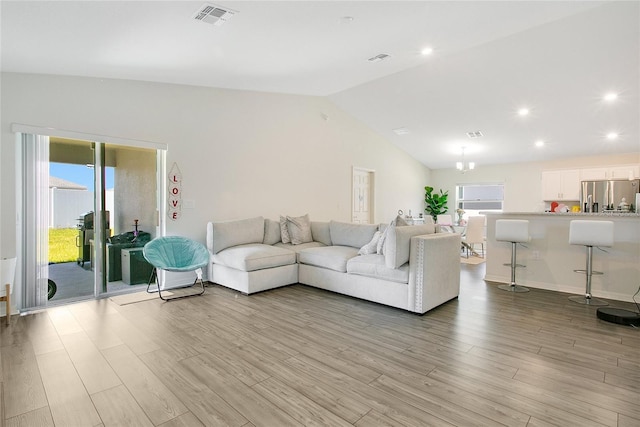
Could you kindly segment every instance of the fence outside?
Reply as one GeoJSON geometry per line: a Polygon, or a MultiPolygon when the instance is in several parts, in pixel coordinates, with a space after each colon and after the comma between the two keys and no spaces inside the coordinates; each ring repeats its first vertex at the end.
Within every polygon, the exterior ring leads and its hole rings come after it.
{"type": "MultiPolygon", "coordinates": [[[[94,192],[85,190],[77,190],[55,188],[50,188],[49,202],[50,206],[49,213],[49,228],[77,228],[78,224],[78,220],[85,212],[94,211],[94,192]]],[[[107,211],[114,212],[114,190],[107,190],[105,194],[107,211]]]]}

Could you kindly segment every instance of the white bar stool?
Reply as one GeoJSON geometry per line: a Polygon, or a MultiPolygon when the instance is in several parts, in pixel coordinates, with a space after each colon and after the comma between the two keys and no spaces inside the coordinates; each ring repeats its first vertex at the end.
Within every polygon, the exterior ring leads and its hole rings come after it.
{"type": "Polygon", "coordinates": [[[506,291],[522,293],[530,291],[527,287],[516,285],[515,278],[516,267],[526,267],[523,265],[516,263],[516,247],[517,243],[525,243],[530,240],[529,231],[529,220],[496,220],[496,226],[495,237],[496,241],[503,241],[512,243],[511,263],[503,264],[511,267],[511,281],[510,285],[499,285],[498,288],[506,291]]]}
{"type": "Polygon", "coordinates": [[[583,245],[587,247],[586,270],[574,270],[575,272],[586,273],[586,290],[584,296],[573,296],[569,297],[570,300],[577,303],[597,306],[609,304],[605,301],[591,297],[591,287],[592,275],[600,275],[604,273],[592,270],[593,247],[613,247],[614,223],[611,221],[581,220],[572,220],[570,223],[569,243],[573,245],[583,245]]]}

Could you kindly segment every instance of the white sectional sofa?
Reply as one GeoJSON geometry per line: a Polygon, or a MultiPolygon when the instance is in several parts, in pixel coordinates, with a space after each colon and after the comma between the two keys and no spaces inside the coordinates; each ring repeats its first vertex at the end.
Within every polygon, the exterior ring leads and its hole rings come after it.
{"type": "Polygon", "coordinates": [[[300,283],[422,314],[458,296],[460,279],[460,234],[436,233],[436,226],[432,224],[409,226],[352,224],[334,221],[324,222],[302,222],[302,232],[292,235],[293,243],[283,243],[281,222],[258,217],[235,221],[207,223],[207,246],[211,254],[209,281],[249,294],[295,283],[300,283]],[[384,237],[383,242],[375,240],[375,236],[384,237]]]}

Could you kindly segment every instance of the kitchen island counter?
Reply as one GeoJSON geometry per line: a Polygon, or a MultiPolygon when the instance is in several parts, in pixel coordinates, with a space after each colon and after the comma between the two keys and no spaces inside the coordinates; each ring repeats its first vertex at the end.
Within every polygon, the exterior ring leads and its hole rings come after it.
{"type": "Polygon", "coordinates": [[[518,284],[529,287],[565,292],[573,294],[585,294],[585,274],[574,273],[573,269],[584,269],[586,262],[586,250],[584,246],[569,244],[569,225],[571,220],[609,220],[614,222],[614,245],[610,248],[604,248],[605,252],[594,248],[593,257],[594,270],[605,272],[600,276],[593,276],[592,292],[595,297],[599,297],[631,302],[640,284],[640,214],[624,212],[577,213],[524,212],[501,213],[483,212],[487,217],[487,245],[486,280],[503,283],[510,283],[510,267],[502,265],[510,261],[511,243],[495,241],[495,222],[499,219],[529,219],[531,240],[525,247],[518,245],[518,263],[526,265],[526,268],[517,268],[516,279],[518,284]]]}
{"type": "Polygon", "coordinates": [[[617,211],[605,211],[601,212],[590,213],[582,212],[565,212],[561,213],[555,212],[512,212],[499,214],[494,212],[481,212],[482,215],[500,215],[523,216],[553,216],[592,217],[601,217],[630,218],[640,218],[640,213],[617,211]]]}

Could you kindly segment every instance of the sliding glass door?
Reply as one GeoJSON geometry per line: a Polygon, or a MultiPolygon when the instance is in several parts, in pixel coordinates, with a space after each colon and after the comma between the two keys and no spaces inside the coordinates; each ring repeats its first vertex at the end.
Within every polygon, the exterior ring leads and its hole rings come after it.
{"type": "Polygon", "coordinates": [[[110,222],[107,233],[104,237],[104,248],[103,269],[106,273],[100,292],[122,292],[138,287],[146,286],[152,269],[142,256],[142,246],[153,238],[161,234],[157,221],[161,195],[159,180],[161,174],[158,168],[159,158],[163,158],[161,151],[146,148],[128,147],[111,144],[103,144],[107,165],[114,164],[113,185],[104,190],[106,211],[108,212],[110,222]]]}
{"type": "MultiPolygon", "coordinates": [[[[51,303],[91,297],[95,295],[96,272],[95,268],[99,263],[102,245],[98,243],[98,239],[102,242],[105,238],[104,230],[109,229],[109,219],[105,209],[104,197],[107,179],[107,168],[103,160],[102,149],[93,142],[51,137],[49,147],[49,199],[47,216],[49,237],[48,242],[48,299],[51,303]]],[[[102,282],[102,269],[98,268],[98,283],[102,282]]],[[[114,168],[109,168],[111,175],[114,168]]]]}
{"type": "Polygon", "coordinates": [[[163,202],[164,149],[107,143],[85,140],[22,134],[20,142],[22,146],[21,181],[18,185],[22,197],[21,254],[24,283],[22,308],[34,308],[115,293],[128,292],[138,287],[145,286],[151,270],[142,256],[142,246],[151,239],[162,234],[163,202]]]}

